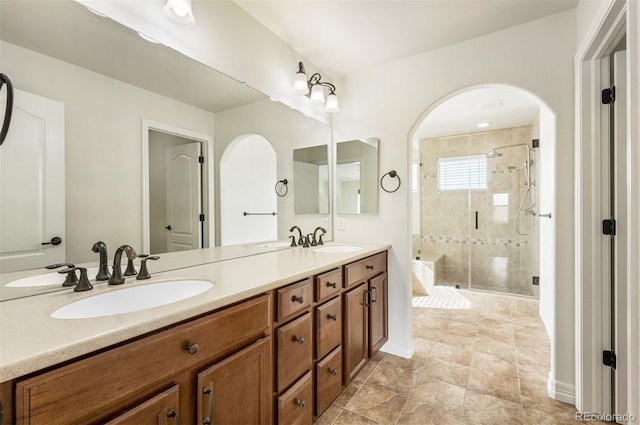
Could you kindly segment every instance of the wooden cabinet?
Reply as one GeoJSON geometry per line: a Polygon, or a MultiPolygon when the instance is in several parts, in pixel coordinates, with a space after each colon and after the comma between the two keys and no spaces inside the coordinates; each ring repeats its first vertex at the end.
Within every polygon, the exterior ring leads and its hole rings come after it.
{"type": "Polygon", "coordinates": [[[286,392],[278,397],[278,424],[285,425],[311,425],[313,417],[313,399],[311,377],[311,372],[308,372],[293,386],[286,392]]]}
{"type": "Polygon", "coordinates": [[[100,422],[114,417],[120,412],[151,398],[171,385],[179,384],[180,400],[177,412],[182,422],[193,422],[195,418],[190,402],[194,386],[191,380],[194,372],[247,346],[271,332],[271,296],[264,295],[175,327],[151,335],[42,374],[17,382],[15,394],[16,402],[16,423],[21,424],[59,424],[100,422]]]}
{"type": "Polygon", "coordinates": [[[111,420],[106,422],[105,425],[126,425],[130,424],[145,425],[178,425],[180,422],[178,411],[179,401],[179,385],[175,385],[170,388],[157,395],[111,420]]]}
{"type": "Polygon", "coordinates": [[[383,252],[351,263],[332,268],[305,279],[199,317],[142,336],[48,370],[4,383],[0,387],[0,400],[4,406],[3,423],[34,424],[104,423],[109,425],[132,424],[309,424],[325,411],[365,364],[387,340],[387,253],[383,252]]]}
{"type": "Polygon", "coordinates": [[[388,339],[388,295],[387,272],[382,274],[370,280],[369,285],[370,296],[369,317],[369,357],[373,357],[380,349],[388,339]]]}
{"type": "Polygon", "coordinates": [[[347,386],[362,367],[384,344],[388,339],[388,291],[386,265],[386,252],[384,252],[344,266],[345,288],[352,288],[344,294],[344,382],[347,386]]]}
{"type": "Polygon", "coordinates": [[[204,370],[197,375],[197,424],[223,424],[234,425],[257,424],[269,424],[271,420],[271,337],[266,337],[241,351],[204,370]]]}
{"type": "Polygon", "coordinates": [[[316,414],[319,416],[338,396],[341,392],[342,388],[342,349],[338,347],[316,364],[316,414]]]}
{"type": "Polygon", "coordinates": [[[284,390],[307,371],[311,369],[312,363],[312,330],[311,313],[306,313],[301,317],[281,327],[277,331],[277,391],[280,392],[284,390]]]}
{"type": "Polygon", "coordinates": [[[362,283],[361,285],[344,294],[344,381],[346,386],[364,365],[369,357],[368,342],[369,325],[368,306],[368,298],[369,292],[367,283],[362,283]]]}

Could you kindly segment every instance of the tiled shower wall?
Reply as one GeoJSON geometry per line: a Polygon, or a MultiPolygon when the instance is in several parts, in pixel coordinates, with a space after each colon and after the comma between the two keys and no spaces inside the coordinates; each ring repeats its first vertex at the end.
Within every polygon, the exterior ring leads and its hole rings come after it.
{"type": "MultiPolygon", "coordinates": [[[[538,276],[538,217],[524,212],[529,203],[525,203],[520,221],[520,231],[526,233],[535,225],[534,231],[525,237],[516,232],[516,213],[526,190],[525,167],[526,147],[519,147],[500,150],[503,156],[499,158],[487,158],[487,189],[450,191],[437,192],[437,161],[439,157],[461,156],[488,153],[495,147],[524,143],[531,145],[533,126],[526,126],[465,135],[420,140],[421,182],[421,256],[444,255],[444,284],[487,290],[532,296],[538,296],[537,287],[532,285],[532,276],[538,276]],[[508,195],[508,202],[506,206],[495,205],[495,194],[508,195]],[[475,229],[475,214],[478,210],[478,229],[475,229]]],[[[532,181],[536,181],[536,151],[531,149],[531,159],[535,162],[531,167],[532,181]]],[[[533,203],[537,205],[538,187],[532,186],[533,203]]]]}

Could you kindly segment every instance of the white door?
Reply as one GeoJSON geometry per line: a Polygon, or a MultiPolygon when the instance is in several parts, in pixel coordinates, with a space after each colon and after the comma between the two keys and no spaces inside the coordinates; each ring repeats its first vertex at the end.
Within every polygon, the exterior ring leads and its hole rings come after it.
{"type": "Polygon", "coordinates": [[[200,169],[199,157],[200,153],[200,143],[196,142],[168,148],[166,152],[167,188],[167,248],[169,252],[197,249],[201,248],[201,226],[199,218],[201,207],[200,196],[201,192],[200,169]]]}
{"type": "MultiPolygon", "coordinates": [[[[53,100],[14,89],[14,106],[10,129],[6,139],[0,149],[0,272],[6,272],[43,267],[50,264],[64,262],[65,258],[65,153],[64,104],[53,100]],[[46,244],[56,237],[61,239],[60,245],[46,244]]],[[[0,101],[0,117],[4,117],[6,103],[3,97],[0,101]]],[[[1,91],[6,97],[6,90],[1,91]]]]}
{"type": "Polygon", "coordinates": [[[613,345],[616,356],[616,367],[614,371],[614,412],[620,414],[627,413],[627,303],[627,266],[626,262],[627,242],[627,179],[627,118],[626,51],[619,51],[614,54],[613,67],[613,84],[616,90],[616,98],[613,104],[613,120],[612,124],[613,132],[613,200],[612,204],[613,216],[616,221],[616,235],[613,239],[613,307],[614,311],[613,318],[613,345]]]}

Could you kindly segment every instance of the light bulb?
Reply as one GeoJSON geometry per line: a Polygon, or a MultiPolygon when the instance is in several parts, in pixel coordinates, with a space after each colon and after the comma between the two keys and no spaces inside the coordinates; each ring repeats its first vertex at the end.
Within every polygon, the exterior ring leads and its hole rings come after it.
{"type": "Polygon", "coordinates": [[[310,102],[316,104],[320,104],[324,103],[325,100],[324,95],[324,91],[323,87],[319,84],[316,84],[312,86],[310,98],[310,102]]]}
{"type": "Polygon", "coordinates": [[[328,95],[326,100],[325,111],[328,112],[332,113],[339,112],[339,108],[337,95],[333,92],[328,95]]]}
{"type": "Polygon", "coordinates": [[[300,95],[305,95],[309,94],[309,89],[306,74],[302,72],[297,72],[294,77],[293,82],[293,93],[300,95]]]}

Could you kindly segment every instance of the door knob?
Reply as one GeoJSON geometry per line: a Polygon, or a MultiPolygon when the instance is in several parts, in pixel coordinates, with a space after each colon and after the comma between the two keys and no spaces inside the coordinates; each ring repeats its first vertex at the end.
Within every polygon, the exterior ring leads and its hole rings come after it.
{"type": "Polygon", "coordinates": [[[172,226],[170,225],[168,225],[164,227],[166,228],[164,229],[168,230],[172,230],[172,226]]]}
{"type": "Polygon", "coordinates": [[[61,244],[62,243],[62,239],[61,238],[56,236],[57,237],[53,237],[49,242],[43,242],[42,245],[52,245],[56,246],[61,244]]]}

